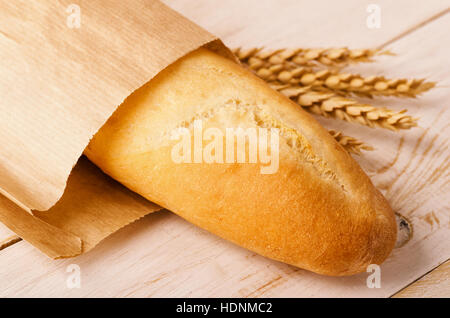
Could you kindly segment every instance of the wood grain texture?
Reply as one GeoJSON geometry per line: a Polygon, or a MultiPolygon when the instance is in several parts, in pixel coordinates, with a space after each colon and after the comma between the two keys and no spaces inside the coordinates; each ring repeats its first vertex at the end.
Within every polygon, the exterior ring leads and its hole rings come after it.
{"type": "Polygon", "coordinates": [[[419,297],[438,298],[442,297],[449,298],[450,296],[450,261],[447,261],[431,272],[398,293],[393,298],[404,298],[419,297]]]}
{"type": "MultiPolygon", "coordinates": [[[[388,104],[399,109],[404,105],[421,119],[419,128],[397,134],[333,121],[321,120],[327,127],[341,130],[375,146],[377,150],[358,159],[360,164],[386,196],[395,210],[409,219],[414,227],[413,238],[405,245],[395,251],[382,267],[381,289],[368,289],[366,283],[368,273],[342,278],[324,277],[261,257],[214,236],[169,213],[157,212],[117,232],[86,255],[73,259],[54,261],[48,259],[24,241],[0,251],[0,296],[167,296],[308,297],[331,296],[384,297],[391,296],[449,258],[449,165],[449,104],[450,69],[448,62],[450,47],[442,44],[450,25],[448,13],[415,30],[389,45],[400,56],[382,58],[379,63],[358,67],[363,73],[384,74],[391,76],[426,77],[439,83],[439,87],[417,100],[404,100],[382,99],[378,104],[388,104]],[[70,289],[65,285],[69,275],[66,269],[69,264],[78,264],[81,269],[82,284],[80,289],[70,289]]],[[[442,1],[420,2],[380,1],[385,17],[380,31],[365,28],[367,2],[348,1],[333,5],[319,6],[321,2],[283,1],[235,1],[218,2],[178,0],[165,2],[217,34],[232,46],[336,46],[348,45],[354,47],[379,46],[441,11],[447,9],[442,1]]]]}
{"type": "Polygon", "coordinates": [[[317,47],[348,46],[357,48],[364,47],[376,47],[385,43],[414,28],[449,7],[448,1],[430,0],[425,4],[419,0],[398,0],[394,1],[384,0],[373,1],[369,0],[347,0],[338,2],[325,0],[229,0],[225,1],[203,0],[162,0],[167,4],[203,27],[220,37],[231,47],[245,46],[278,48],[285,47],[317,47]],[[368,5],[373,3],[379,4],[381,11],[381,27],[377,29],[368,29],[366,22],[369,15],[367,9],[368,5]]]}

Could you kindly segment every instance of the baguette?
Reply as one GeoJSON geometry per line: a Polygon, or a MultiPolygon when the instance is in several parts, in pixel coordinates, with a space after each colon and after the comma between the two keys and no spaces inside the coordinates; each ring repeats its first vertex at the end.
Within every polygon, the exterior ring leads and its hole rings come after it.
{"type": "MultiPolygon", "coordinates": [[[[259,79],[235,63],[206,49],[201,48],[178,60],[142,87],[129,96],[91,141],[84,154],[106,173],[130,189],[195,224],[221,237],[267,257],[324,275],[341,276],[364,272],[369,264],[379,264],[385,260],[393,248],[396,240],[396,226],[394,213],[385,199],[350,155],[335,141],[333,137],[308,114],[287,98],[276,92],[259,79]],[[274,173],[264,173],[262,164],[254,163],[221,161],[207,162],[174,160],[174,149],[181,141],[172,134],[181,128],[193,133],[188,138],[195,145],[195,124],[200,121],[203,129],[213,128],[226,134],[227,128],[266,128],[279,133],[278,148],[278,166],[274,173]]],[[[246,141],[245,156],[251,158],[249,137],[246,141]]],[[[270,152],[277,150],[270,142],[270,152]]],[[[201,146],[205,146],[209,141],[201,140],[201,146]]],[[[277,139],[271,134],[271,141],[277,139]]]]}

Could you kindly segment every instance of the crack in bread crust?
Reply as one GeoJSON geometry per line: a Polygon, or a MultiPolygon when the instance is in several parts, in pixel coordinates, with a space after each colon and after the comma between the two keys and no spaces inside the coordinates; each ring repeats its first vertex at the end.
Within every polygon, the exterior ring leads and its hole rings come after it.
{"type": "MultiPolygon", "coordinates": [[[[252,120],[257,127],[265,128],[269,129],[274,128],[279,129],[280,135],[286,142],[289,148],[301,155],[302,159],[306,162],[312,165],[315,170],[320,176],[332,181],[340,187],[345,192],[347,192],[345,186],[339,179],[335,172],[330,169],[326,161],[314,153],[311,145],[303,134],[279,120],[260,107],[247,103],[243,103],[237,99],[231,99],[220,106],[212,108],[207,111],[198,113],[193,116],[188,120],[183,121],[174,129],[181,128],[192,128],[193,124],[196,120],[206,120],[211,119],[220,114],[221,111],[229,111],[238,114],[250,115],[252,120]]],[[[167,132],[165,136],[170,135],[167,132]]]]}

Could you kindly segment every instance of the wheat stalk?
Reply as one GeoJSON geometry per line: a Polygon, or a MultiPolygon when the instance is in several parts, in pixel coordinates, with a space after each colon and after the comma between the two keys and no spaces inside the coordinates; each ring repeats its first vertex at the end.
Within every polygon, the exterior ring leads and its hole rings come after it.
{"type": "Polygon", "coordinates": [[[435,82],[427,82],[423,79],[389,79],[382,76],[376,76],[364,77],[358,74],[344,73],[334,70],[327,69],[316,71],[312,68],[308,67],[294,67],[284,64],[275,64],[269,67],[259,67],[248,63],[248,67],[257,75],[268,82],[283,84],[309,86],[315,90],[324,91],[332,91],[341,95],[349,95],[353,94],[362,97],[384,96],[407,97],[415,97],[422,93],[427,91],[435,86],[435,82]]]}
{"type": "Polygon", "coordinates": [[[353,94],[362,97],[367,97],[371,98],[376,95],[381,96],[406,97],[414,98],[436,86],[434,82],[427,82],[423,79],[389,79],[382,76],[377,76],[363,77],[359,74],[337,73],[330,72],[329,74],[322,74],[316,73],[317,79],[314,83],[316,87],[324,87],[340,94],[346,95],[353,94]]]}
{"type": "Polygon", "coordinates": [[[370,146],[365,144],[361,141],[360,141],[355,138],[348,136],[343,135],[341,132],[338,132],[333,130],[329,130],[329,132],[342,147],[348,152],[354,154],[360,155],[362,150],[370,151],[375,149],[374,148],[370,146]]]}
{"type": "Polygon", "coordinates": [[[286,85],[271,84],[272,87],[291,99],[296,102],[306,110],[314,114],[320,115],[325,117],[336,118],[350,122],[358,123],[370,127],[379,127],[389,129],[395,131],[399,129],[408,129],[417,125],[417,119],[405,114],[406,110],[397,112],[384,108],[380,108],[365,104],[360,103],[355,100],[336,95],[332,93],[312,91],[310,87],[306,87],[286,85]]]}
{"type": "Polygon", "coordinates": [[[329,67],[342,67],[353,63],[368,62],[372,62],[374,56],[383,55],[387,54],[392,55],[390,51],[384,51],[377,49],[359,49],[337,48],[301,49],[303,48],[295,49],[263,50],[262,48],[253,48],[247,49],[237,48],[232,52],[245,64],[251,64],[258,67],[269,67],[272,65],[289,63],[290,64],[300,66],[306,66],[323,65],[329,67]]]}

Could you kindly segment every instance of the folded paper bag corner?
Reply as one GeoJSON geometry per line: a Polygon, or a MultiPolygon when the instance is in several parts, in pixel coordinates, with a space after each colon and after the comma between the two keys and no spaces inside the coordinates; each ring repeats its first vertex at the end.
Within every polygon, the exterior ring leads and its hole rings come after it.
{"type": "Polygon", "coordinates": [[[57,228],[35,217],[27,212],[5,197],[0,194],[0,220],[13,231],[25,240],[29,241],[42,252],[51,258],[72,257],[81,254],[82,250],[82,242],[80,238],[72,234],[57,228]]]}
{"type": "Polygon", "coordinates": [[[150,213],[161,210],[161,208],[127,189],[106,175],[98,168],[84,157],[82,157],[70,175],[66,190],[60,201],[48,211],[44,212],[35,211],[31,214],[16,205],[5,197],[0,195],[0,221],[25,240],[30,243],[51,258],[64,258],[77,256],[90,250],[106,237],[123,227],[137,220],[150,213]]]}

